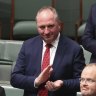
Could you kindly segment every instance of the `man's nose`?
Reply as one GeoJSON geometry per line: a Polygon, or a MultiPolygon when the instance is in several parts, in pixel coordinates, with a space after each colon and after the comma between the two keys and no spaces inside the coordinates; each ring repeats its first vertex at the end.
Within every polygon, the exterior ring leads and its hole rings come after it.
{"type": "Polygon", "coordinates": [[[44,33],[48,34],[50,32],[48,27],[45,27],[44,33]]]}

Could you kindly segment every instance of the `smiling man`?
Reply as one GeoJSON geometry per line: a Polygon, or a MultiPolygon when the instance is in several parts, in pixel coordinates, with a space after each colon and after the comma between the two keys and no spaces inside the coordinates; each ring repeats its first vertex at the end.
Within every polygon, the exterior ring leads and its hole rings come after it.
{"type": "Polygon", "coordinates": [[[93,64],[88,64],[84,69],[82,72],[80,80],[80,84],[81,92],[82,96],[96,96],[96,64],[92,63],[93,64]]]}
{"type": "Polygon", "coordinates": [[[49,6],[47,6],[42,8],[37,12],[36,18],[37,26],[37,27],[39,35],[24,42],[21,49],[15,66],[11,76],[11,82],[12,86],[19,88],[24,89],[24,96],[76,96],[76,92],[80,90],[80,84],[79,79],[81,75],[81,73],[85,65],[85,62],[82,47],[81,49],[80,45],[75,42],[62,34],[61,29],[61,25],[60,20],[56,11],[53,7],[49,6]],[[44,66],[47,65],[46,67],[44,66]]]}

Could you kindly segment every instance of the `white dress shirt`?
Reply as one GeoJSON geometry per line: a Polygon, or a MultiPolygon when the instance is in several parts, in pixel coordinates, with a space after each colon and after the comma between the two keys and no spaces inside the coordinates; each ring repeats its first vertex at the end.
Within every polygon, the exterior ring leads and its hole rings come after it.
{"type": "MultiPolygon", "coordinates": [[[[50,49],[50,65],[52,65],[54,60],[55,55],[57,48],[60,36],[60,32],[58,35],[58,36],[55,41],[51,43],[52,45],[52,47],[50,49]]],[[[43,41],[43,45],[42,58],[41,64],[42,64],[44,53],[46,49],[46,45],[45,47],[46,43],[46,42],[43,41]]]]}

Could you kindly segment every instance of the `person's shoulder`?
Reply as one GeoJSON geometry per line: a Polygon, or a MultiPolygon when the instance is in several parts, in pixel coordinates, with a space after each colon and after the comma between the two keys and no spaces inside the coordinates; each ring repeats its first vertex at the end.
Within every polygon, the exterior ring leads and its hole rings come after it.
{"type": "Polygon", "coordinates": [[[72,38],[66,37],[64,37],[64,39],[66,42],[67,43],[71,45],[78,46],[80,45],[76,42],[77,41],[70,39],[72,38]]]}
{"type": "Polygon", "coordinates": [[[66,46],[70,47],[72,49],[81,49],[80,43],[79,45],[75,40],[73,40],[68,37],[64,37],[63,41],[65,42],[66,46]]]}
{"type": "Polygon", "coordinates": [[[35,36],[37,37],[34,37],[24,41],[24,44],[30,44],[35,43],[41,41],[41,40],[40,36],[35,36]]]}

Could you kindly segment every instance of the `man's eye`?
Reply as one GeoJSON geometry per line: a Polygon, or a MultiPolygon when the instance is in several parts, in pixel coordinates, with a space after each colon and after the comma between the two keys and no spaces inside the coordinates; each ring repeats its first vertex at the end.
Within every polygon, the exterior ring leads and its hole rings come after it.
{"type": "Polygon", "coordinates": [[[48,28],[53,28],[55,26],[53,25],[48,25],[48,28]]]}
{"type": "Polygon", "coordinates": [[[91,79],[87,79],[88,82],[95,82],[95,81],[91,79]]]}
{"type": "Polygon", "coordinates": [[[51,29],[56,25],[48,25],[46,26],[39,26],[40,29],[43,30],[46,28],[51,29]]]}
{"type": "Polygon", "coordinates": [[[40,26],[40,29],[43,29],[41,30],[45,29],[45,26],[40,26]]]}

